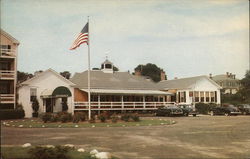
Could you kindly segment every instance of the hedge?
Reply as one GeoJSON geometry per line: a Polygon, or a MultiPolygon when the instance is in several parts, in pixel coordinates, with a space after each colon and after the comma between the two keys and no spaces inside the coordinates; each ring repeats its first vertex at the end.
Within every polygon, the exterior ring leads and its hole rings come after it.
{"type": "Polygon", "coordinates": [[[24,110],[14,109],[0,109],[0,120],[13,119],[20,119],[24,118],[25,114],[24,110]]]}

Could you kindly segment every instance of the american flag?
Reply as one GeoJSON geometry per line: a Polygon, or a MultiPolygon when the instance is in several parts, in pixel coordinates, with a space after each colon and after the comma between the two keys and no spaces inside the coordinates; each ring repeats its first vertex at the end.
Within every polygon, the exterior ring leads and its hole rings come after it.
{"type": "Polygon", "coordinates": [[[81,31],[80,33],[72,45],[70,49],[71,50],[73,50],[80,46],[81,44],[86,43],[87,43],[88,46],[88,22],[81,31]]]}

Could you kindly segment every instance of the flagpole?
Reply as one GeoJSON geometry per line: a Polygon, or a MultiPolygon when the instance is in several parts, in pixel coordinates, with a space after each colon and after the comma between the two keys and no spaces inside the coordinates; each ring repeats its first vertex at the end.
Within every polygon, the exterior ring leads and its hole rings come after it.
{"type": "Polygon", "coordinates": [[[90,101],[91,97],[89,96],[91,96],[90,91],[90,41],[89,43],[90,39],[89,41],[90,37],[90,34],[89,27],[90,29],[89,24],[89,15],[88,18],[88,105],[89,109],[88,110],[88,116],[90,121],[91,117],[91,106],[90,101]]]}

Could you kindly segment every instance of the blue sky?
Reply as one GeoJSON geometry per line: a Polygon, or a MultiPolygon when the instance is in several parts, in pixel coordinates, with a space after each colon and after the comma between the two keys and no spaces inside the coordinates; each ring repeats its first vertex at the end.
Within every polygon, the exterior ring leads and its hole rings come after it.
{"type": "Polygon", "coordinates": [[[90,35],[91,67],[100,67],[106,56],[122,71],[132,71],[139,64],[154,63],[165,70],[169,79],[202,75],[207,75],[211,73],[214,75],[229,72],[235,73],[237,78],[242,78],[249,67],[249,0],[153,0],[130,0],[126,1],[116,0],[108,0],[104,1],[96,0],[89,1],[83,0],[1,0],[1,28],[3,29],[20,41],[18,63],[18,70],[32,73],[38,70],[44,70],[51,68],[59,72],[67,70],[72,73],[81,72],[87,69],[87,48],[85,44],[74,51],[69,50],[72,43],[87,21],[87,16],[90,16],[90,35]]]}

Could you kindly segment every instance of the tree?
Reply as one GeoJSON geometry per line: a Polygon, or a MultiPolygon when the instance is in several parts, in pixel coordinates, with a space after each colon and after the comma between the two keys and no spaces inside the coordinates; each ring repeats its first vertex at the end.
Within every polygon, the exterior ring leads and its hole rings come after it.
{"type": "Polygon", "coordinates": [[[32,112],[33,117],[38,117],[39,103],[37,99],[36,98],[32,101],[32,105],[33,113],[32,112]]]}
{"type": "Polygon", "coordinates": [[[113,71],[120,71],[118,70],[120,69],[115,66],[113,66],[113,71]]]}
{"type": "Polygon", "coordinates": [[[164,71],[156,65],[151,63],[149,63],[145,65],[138,65],[135,69],[134,68],[135,72],[140,72],[142,76],[147,76],[151,78],[154,82],[159,82],[161,79],[161,71],[164,71]]]}
{"type": "Polygon", "coordinates": [[[17,71],[17,83],[20,83],[29,79],[33,77],[33,74],[28,73],[19,71],[17,71]]]}
{"type": "Polygon", "coordinates": [[[60,76],[61,75],[67,79],[69,79],[71,75],[72,74],[68,71],[63,71],[65,72],[60,72],[60,76]]]}
{"type": "Polygon", "coordinates": [[[238,93],[242,96],[242,100],[246,102],[250,102],[250,70],[247,70],[244,78],[240,81],[241,83],[241,87],[238,93]]]}

